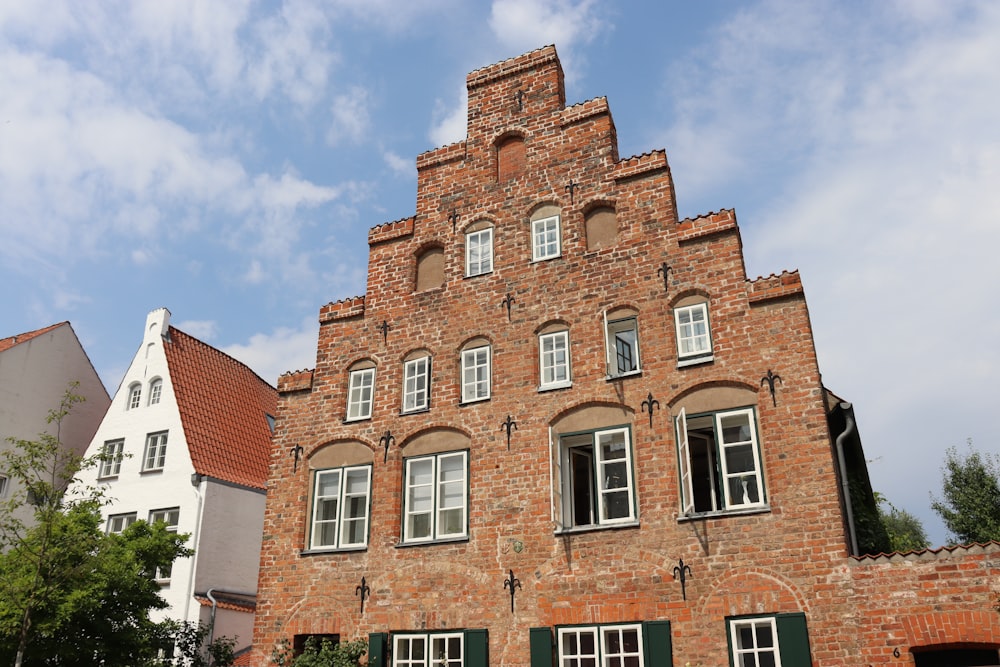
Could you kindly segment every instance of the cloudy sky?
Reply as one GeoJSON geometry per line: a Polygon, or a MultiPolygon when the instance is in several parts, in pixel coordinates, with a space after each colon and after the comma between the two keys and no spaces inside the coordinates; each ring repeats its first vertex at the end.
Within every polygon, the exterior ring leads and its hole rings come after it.
{"type": "Polygon", "coordinates": [[[109,390],[113,393],[140,341],[147,311],[166,305],[176,326],[240,358],[273,384],[282,371],[314,366],[317,313],[322,304],[365,292],[367,229],[414,213],[416,154],[465,137],[464,76],[471,70],[554,43],[566,68],[569,104],[606,94],[616,120],[622,157],[666,147],[682,217],[733,207],[738,213],[750,277],[798,268],[803,275],[825,384],[855,405],[875,488],[923,520],[935,544],[947,533],[930,509],[930,491],[938,492],[944,448],[971,440],[981,451],[998,451],[986,416],[995,407],[988,379],[1000,370],[1000,3],[953,0],[762,1],[462,0],[101,0],[8,0],[0,4],[0,323],[0,338],[69,319],[109,390]]]}

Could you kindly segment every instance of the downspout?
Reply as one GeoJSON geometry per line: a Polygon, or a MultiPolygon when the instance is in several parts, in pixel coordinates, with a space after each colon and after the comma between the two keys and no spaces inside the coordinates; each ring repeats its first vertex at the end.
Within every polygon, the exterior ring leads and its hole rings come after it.
{"type": "Polygon", "coordinates": [[[845,504],[851,552],[853,556],[858,556],[858,548],[848,476],[844,452],[844,443],[847,437],[856,431],[856,424],[851,403],[847,402],[841,402],[838,407],[845,413],[845,428],[836,438],[836,447],[839,467],[841,472],[841,483],[845,504]]]}
{"type": "Polygon", "coordinates": [[[192,563],[187,595],[185,601],[183,618],[186,623],[190,620],[188,615],[194,594],[195,581],[197,570],[197,551],[200,538],[200,532],[202,521],[202,516],[203,494],[201,490],[201,485],[205,479],[201,474],[196,472],[191,477],[192,486],[197,497],[197,509],[195,530],[192,539],[191,547],[195,552],[196,556],[192,556],[192,563]]]}
{"type": "MultiPolygon", "coordinates": [[[[249,598],[250,597],[256,598],[256,593],[249,593],[234,591],[228,591],[212,587],[207,590],[206,596],[212,603],[209,628],[206,646],[210,646],[214,640],[214,630],[218,600],[212,595],[217,590],[221,593],[227,593],[249,598]]],[[[209,656],[209,667],[211,667],[211,656],[209,656]]]]}

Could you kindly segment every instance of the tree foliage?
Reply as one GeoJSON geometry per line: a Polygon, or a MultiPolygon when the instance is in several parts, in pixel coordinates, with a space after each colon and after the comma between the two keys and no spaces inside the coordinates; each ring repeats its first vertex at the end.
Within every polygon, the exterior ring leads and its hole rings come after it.
{"type": "Polygon", "coordinates": [[[968,451],[964,456],[954,447],[947,448],[942,477],[942,498],[933,498],[932,507],[942,518],[951,536],[950,544],[982,543],[992,540],[1000,541],[1000,456],[983,454],[974,449],[970,440],[968,444],[968,451]]]}
{"type": "Polygon", "coordinates": [[[906,510],[898,509],[881,494],[876,493],[880,520],[887,534],[891,551],[903,553],[911,551],[917,551],[928,548],[929,541],[921,521],[915,516],[906,510]]]}
{"type": "Polygon", "coordinates": [[[361,658],[367,653],[367,643],[362,639],[345,642],[335,642],[328,638],[310,637],[306,639],[302,652],[298,656],[294,656],[287,640],[283,640],[272,652],[271,660],[273,664],[279,667],[359,667],[361,658]]]}

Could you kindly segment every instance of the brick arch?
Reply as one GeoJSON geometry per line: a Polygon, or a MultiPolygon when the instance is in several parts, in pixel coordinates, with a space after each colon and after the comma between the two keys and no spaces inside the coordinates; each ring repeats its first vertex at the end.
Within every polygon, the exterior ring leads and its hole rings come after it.
{"type": "Polygon", "coordinates": [[[469,217],[468,221],[460,220],[461,226],[456,230],[464,235],[469,229],[475,225],[482,223],[486,223],[487,226],[492,226],[495,230],[499,224],[496,217],[487,213],[480,213],[469,217]]]}
{"type": "Polygon", "coordinates": [[[286,637],[302,634],[329,634],[352,635],[351,631],[345,628],[353,627],[353,624],[344,622],[344,617],[350,615],[350,610],[345,607],[343,597],[331,595],[314,595],[302,598],[290,607],[283,624],[280,628],[280,633],[286,637]]]}
{"type": "Polygon", "coordinates": [[[672,295],[668,303],[668,307],[673,308],[681,301],[690,297],[699,297],[703,298],[707,301],[711,302],[711,296],[708,291],[699,287],[692,287],[679,291],[672,295]]]}
{"type": "Polygon", "coordinates": [[[603,408],[620,410],[627,414],[629,417],[634,418],[635,413],[634,408],[624,404],[608,401],[583,401],[566,407],[553,415],[543,422],[551,426],[569,416],[575,412],[583,412],[595,408],[599,409],[603,408]]]}
{"type": "Polygon", "coordinates": [[[742,567],[731,570],[713,581],[708,592],[701,600],[696,614],[708,618],[723,618],[734,615],[764,613],[809,612],[808,600],[792,582],[769,568],[757,567],[742,567]]]}
{"type": "Polygon", "coordinates": [[[930,647],[948,648],[948,645],[957,646],[972,644],[982,644],[1000,648],[1000,616],[994,608],[986,610],[945,612],[904,615],[900,620],[906,635],[907,642],[910,647],[932,648],[930,647]]]}
{"type": "Polygon", "coordinates": [[[747,382],[729,377],[721,377],[717,378],[711,378],[692,384],[683,387],[673,394],[669,395],[666,401],[667,405],[672,408],[684,399],[693,394],[708,389],[728,389],[746,390],[756,395],[759,393],[760,387],[756,384],[747,382]]]}

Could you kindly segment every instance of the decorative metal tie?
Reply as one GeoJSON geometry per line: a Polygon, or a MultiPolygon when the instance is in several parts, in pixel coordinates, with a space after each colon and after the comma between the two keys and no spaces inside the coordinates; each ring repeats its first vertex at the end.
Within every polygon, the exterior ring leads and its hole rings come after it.
{"type": "Polygon", "coordinates": [[[768,374],[761,379],[761,387],[767,382],[772,399],[773,406],[776,407],[776,390],[775,383],[783,383],[780,375],[776,374],[770,369],[768,369],[767,373],[768,374]]]}
{"type": "Polygon", "coordinates": [[[673,568],[673,576],[676,581],[679,578],[682,588],[682,597],[686,602],[686,577],[692,574],[690,566],[684,564],[683,559],[679,559],[679,565],[673,568]]]}
{"type": "Polygon", "coordinates": [[[293,463],[293,473],[297,471],[297,465],[302,455],[304,450],[301,445],[296,445],[291,448],[290,453],[294,460],[293,463]]]}
{"type": "Polygon", "coordinates": [[[383,323],[376,328],[382,333],[383,337],[383,345],[387,344],[387,337],[388,331],[392,328],[385,319],[383,323]]]}
{"type": "Polygon", "coordinates": [[[508,316],[508,322],[512,321],[511,320],[511,312],[512,304],[516,302],[516,298],[509,293],[507,293],[501,304],[502,307],[506,307],[508,316]]]}
{"type": "Polygon", "coordinates": [[[649,424],[651,429],[653,425],[653,413],[654,407],[658,409],[660,408],[659,402],[653,398],[650,391],[646,400],[642,401],[641,406],[641,412],[649,412],[649,424]]]}
{"type": "Polygon", "coordinates": [[[448,215],[448,220],[452,223],[453,229],[453,234],[456,230],[456,226],[459,219],[459,215],[454,208],[449,216],[448,215]]]}
{"type": "Polygon", "coordinates": [[[664,284],[664,288],[665,292],[669,292],[669,283],[668,274],[672,269],[666,262],[662,262],[661,267],[657,270],[657,274],[662,276],[664,284]]]}
{"type": "Polygon", "coordinates": [[[517,430],[517,426],[516,422],[512,419],[511,415],[508,415],[505,422],[502,422],[501,427],[502,429],[506,428],[507,442],[507,447],[508,451],[510,450],[511,430],[517,430]]]}
{"type": "Polygon", "coordinates": [[[384,462],[386,464],[390,445],[395,442],[394,436],[392,435],[390,430],[387,430],[384,435],[380,437],[379,444],[384,447],[385,452],[384,457],[384,462]]]}
{"type": "Polygon", "coordinates": [[[568,185],[565,186],[565,190],[569,191],[571,198],[571,204],[575,203],[574,202],[574,192],[576,188],[580,186],[580,184],[575,182],[571,179],[568,185]]]}
{"type": "Polygon", "coordinates": [[[515,589],[521,589],[521,583],[519,579],[515,578],[512,568],[509,572],[509,577],[504,582],[504,588],[507,589],[509,588],[511,601],[511,613],[514,614],[514,609],[515,589]]]}
{"type": "Polygon", "coordinates": [[[364,605],[365,601],[370,595],[370,587],[366,583],[366,579],[363,575],[360,585],[356,587],[355,594],[360,596],[360,613],[364,614],[364,605]]]}
{"type": "Polygon", "coordinates": [[[520,89],[515,93],[515,99],[516,97],[518,107],[518,111],[523,111],[523,105],[524,91],[520,89]]]}

